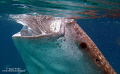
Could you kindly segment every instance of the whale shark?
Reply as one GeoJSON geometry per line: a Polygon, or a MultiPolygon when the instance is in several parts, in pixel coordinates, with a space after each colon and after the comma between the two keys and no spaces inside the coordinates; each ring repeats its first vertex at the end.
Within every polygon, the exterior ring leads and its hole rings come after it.
{"type": "Polygon", "coordinates": [[[16,22],[21,24],[24,26],[23,27],[20,32],[17,33],[12,36],[13,41],[23,60],[25,64],[29,74],[117,74],[105,58],[101,52],[95,44],[90,38],[82,29],[77,23],[74,19],[65,17],[55,17],[47,15],[38,15],[36,16],[32,15],[23,14],[19,15],[15,15],[11,17],[16,20],[16,22]]]}

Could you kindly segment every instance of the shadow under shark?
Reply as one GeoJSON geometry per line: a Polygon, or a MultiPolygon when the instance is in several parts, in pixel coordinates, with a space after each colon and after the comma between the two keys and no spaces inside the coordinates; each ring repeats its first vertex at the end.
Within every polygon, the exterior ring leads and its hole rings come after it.
{"type": "Polygon", "coordinates": [[[14,43],[18,50],[26,66],[29,73],[30,74],[117,74],[109,64],[105,58],[94,43],[88,36],[78,25],[73,19],[61,17],[55,17],[44,15],[34,16],[28,15],[22,14],[24,15],[18,15],[12,16],[17,22],[22,24],[23,25],[24,25],[21,31],[16,34],[15,34],[12,36],[14,43]]]}

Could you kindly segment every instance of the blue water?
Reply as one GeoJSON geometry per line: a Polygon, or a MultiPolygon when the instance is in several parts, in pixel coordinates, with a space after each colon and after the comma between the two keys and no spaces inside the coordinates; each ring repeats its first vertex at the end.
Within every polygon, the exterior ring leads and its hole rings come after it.
{"type": "Polygon", "coordinates": [[[0,3],[0,46],[0,74],[17,74],[17,72],[4,72],[2,71],[8,67],[14,68],[19,68],[22,70],[26,69],[21,57],[18,52],[12,40],[11,36],[19,31],[22,27],[23,26],[17,23],[13,20],[9,18],[9,15],[22,14],[40,15],[38,14],[46,15],[50,15],[54,16],[67,17],[78,16],[79,18],[77,21],[78,23],[82,28],[90,37],[95,43],[101,51],[108,61],[118,74],[120,74],[120,62],[119,64],[120,58],[120,17],[119,19],[120,13],[119,15],[120,7],[120,2],[119,0],[115,0],[111,1],[106,0],[108,3],[92,0],[93,1],[87,0],[83,0],[79,1],[75,0],[76,1],[68,0],[64,2],[64,0],[60,0],[62,1],[60,2],[49,0],[45,1],[41,1],[41,2],[37,0],[32,1],[28,0],[9,0],[4,1],[1,0],[0,3]],[[85,5],[86,2],[86,6],[91,6],[94,8],[88,7],[84,7],[85,5]],[[110,6],[106,5],[110,3],[111,3],[110,6]],[[48,1],[52,1],[53,2],[50,2],[48,1]],[[99,7],[97,8],[94,7],[99,7]]]}

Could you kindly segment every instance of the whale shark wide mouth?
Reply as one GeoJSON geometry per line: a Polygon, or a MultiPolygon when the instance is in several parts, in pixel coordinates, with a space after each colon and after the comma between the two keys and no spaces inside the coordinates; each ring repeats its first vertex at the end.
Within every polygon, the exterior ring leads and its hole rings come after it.
{"type": "Polygon", "coordinates": [[[13,35],[14,36],[18,36],[27,37],[25,36],[30,37],[39,36],[52,34],[57,33],[63,32],[64,31],[63,28],[64,30],[65,20],[67,19],[63,18],[61,20],[61,17],[55,17],[44,15],[35,16],[27,15],[15,15],[11,17],[14,18],[17,22],[18,23],[22,24],[23,26],[22,30],[19,32],[13,35]]]}

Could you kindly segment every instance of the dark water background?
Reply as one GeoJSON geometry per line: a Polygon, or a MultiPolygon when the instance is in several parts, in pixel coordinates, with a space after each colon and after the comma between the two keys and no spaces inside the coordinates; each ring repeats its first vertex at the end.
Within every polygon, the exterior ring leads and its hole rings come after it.
{"type": "Polygon", "coordinates": [[[64,17],[75,17],[79,18],[77,21],[78,23],[82,28],[90,37],[95,43],[104,55],[111,65],[115,70],[118,74],[120,74],[120,31],[120,17],[119,19],[120,13],[120,1],[118,0],[103,0],[99,1],[95,0],[80,0],[82,1],[77,0],[71,1],[73,0],[68,0],[64,1],[64,0],[57,1],[47,0],[43,1],[37,0],[4,0],[0,0],[0,43],[0,74],[17,74],[17,72],[3,72],[1,71],[8,67],[17,68],[21,68],[21,70],[25,69],[25,66],[16,48],[13,43],[11,36],[16,33],[22,28],[22,26],[11,19],[10,20],[9,15],[22,14],[38,15],[40,14],[44,15],[48,15],[64,17]]]}

